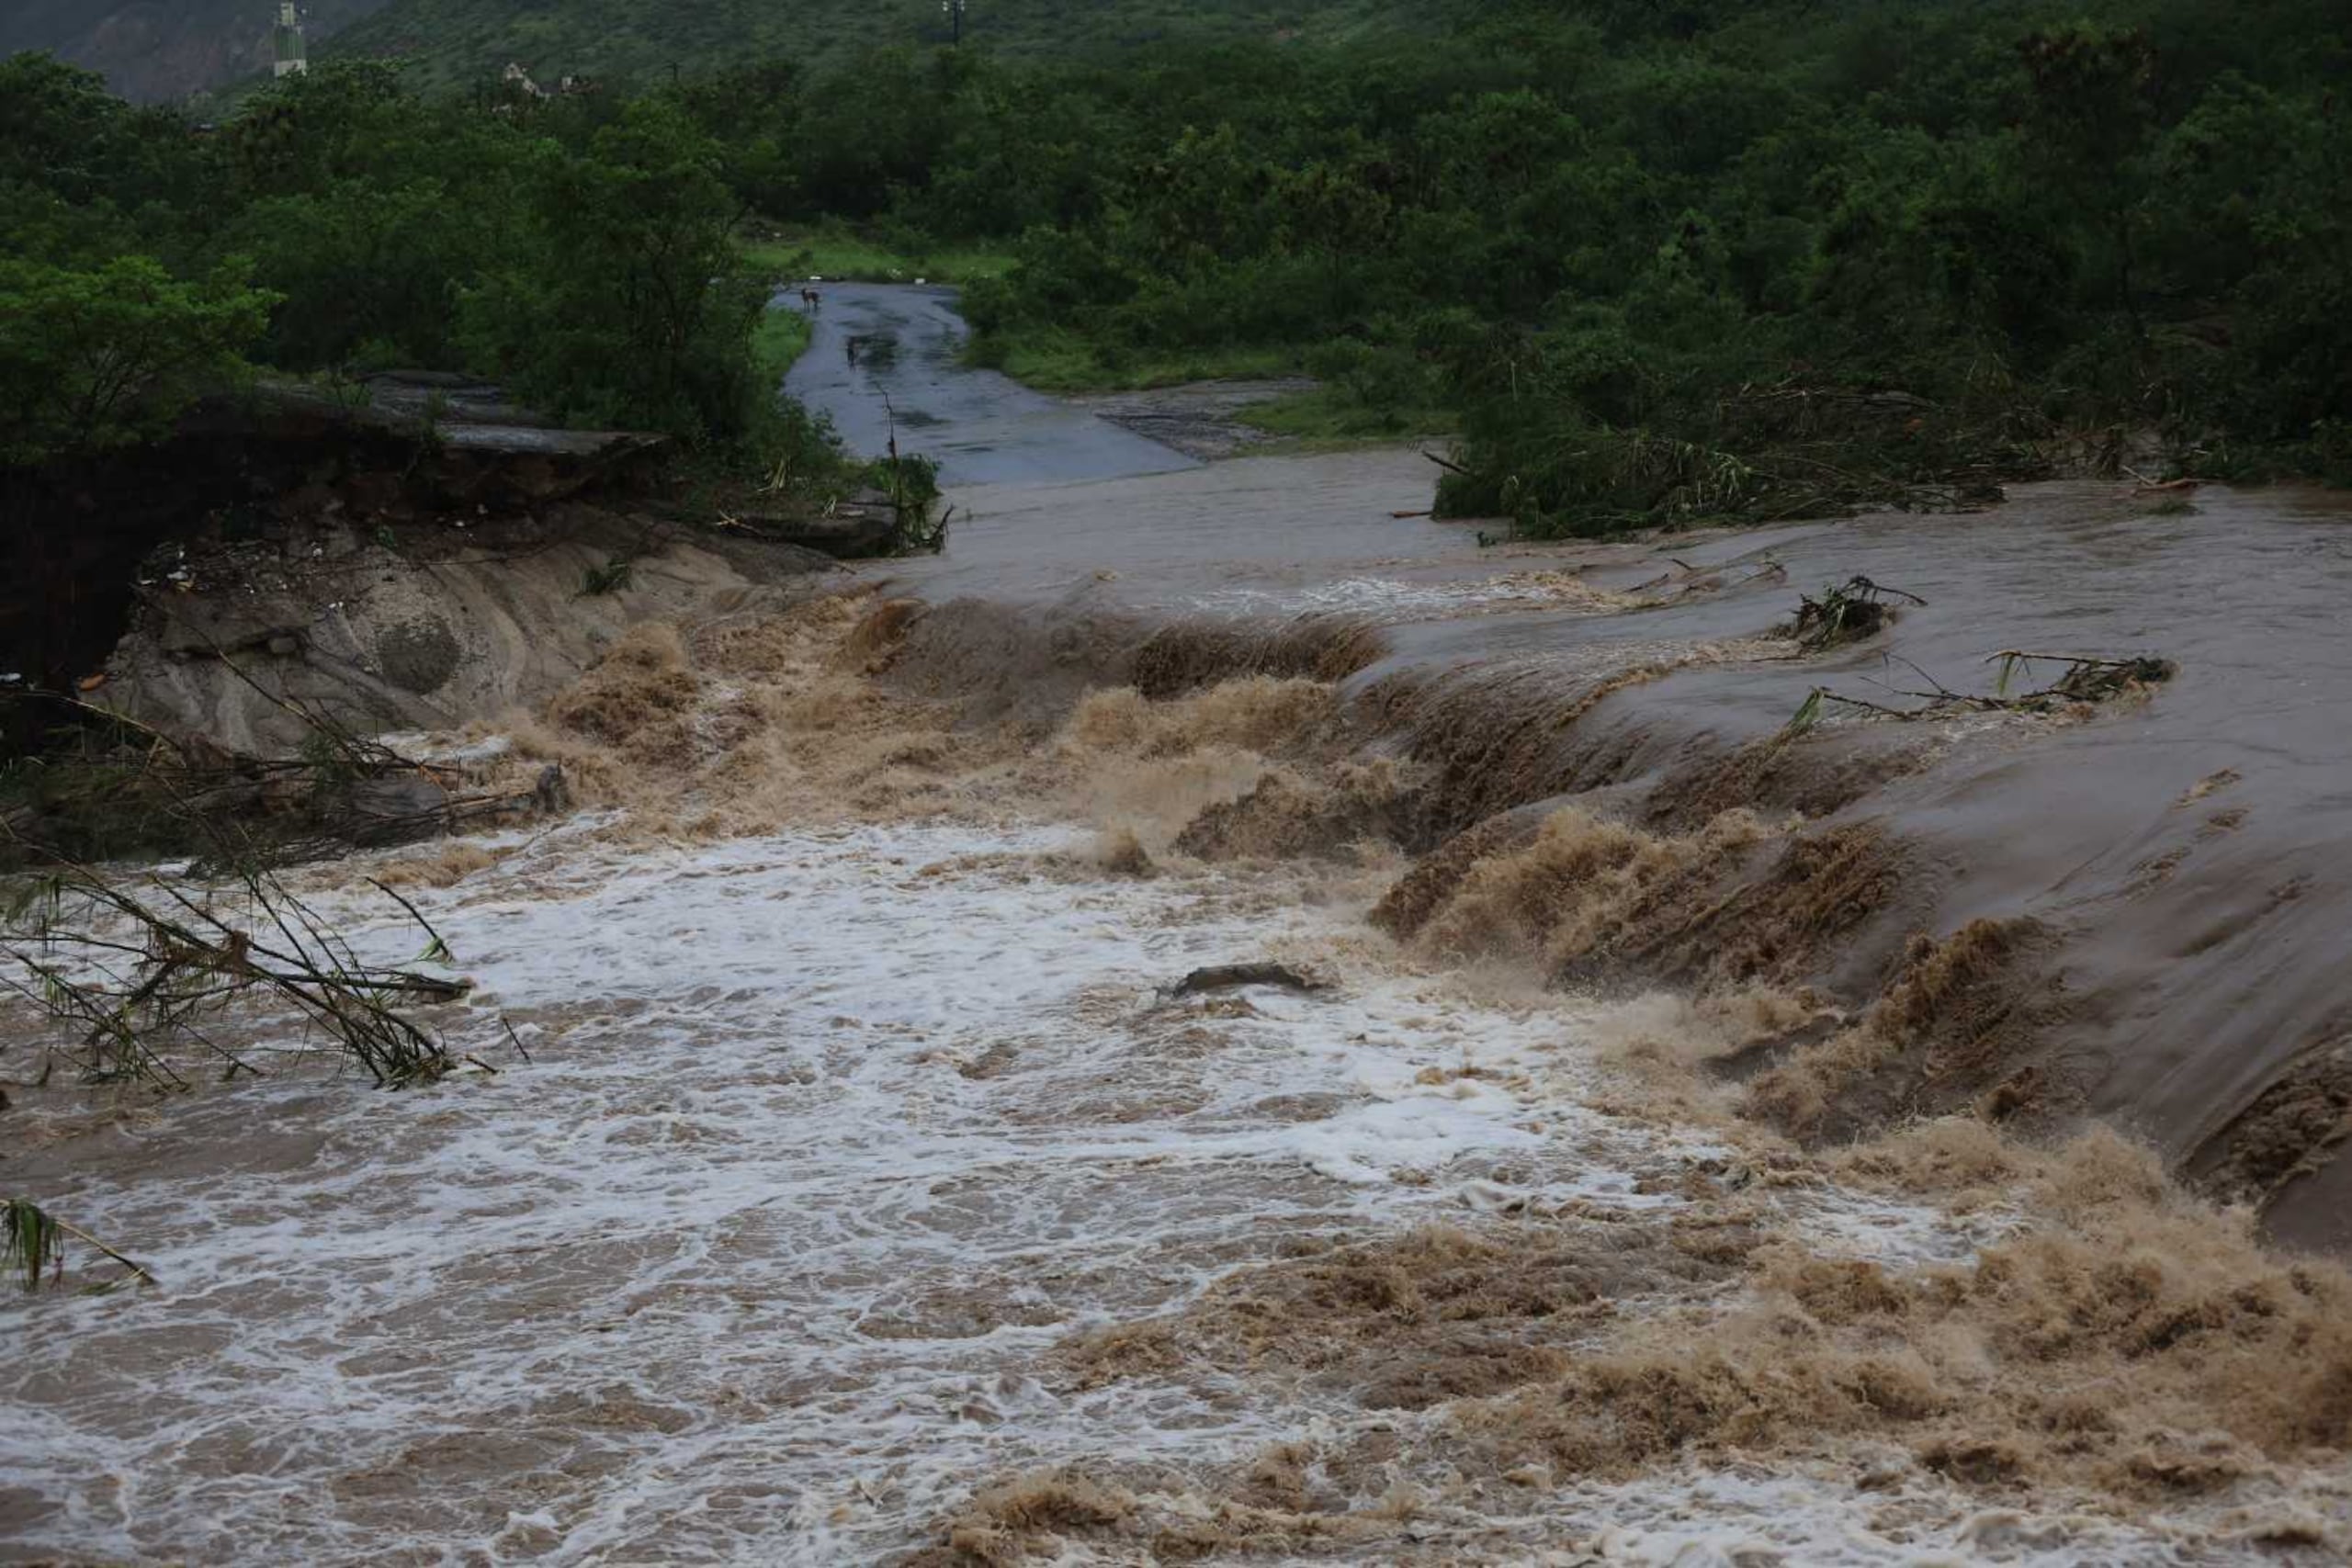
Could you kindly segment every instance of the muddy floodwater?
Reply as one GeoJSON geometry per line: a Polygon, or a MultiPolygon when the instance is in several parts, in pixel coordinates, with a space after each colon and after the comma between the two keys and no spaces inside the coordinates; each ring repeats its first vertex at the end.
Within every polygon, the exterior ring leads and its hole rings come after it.
{"type": "MultiPolygon", "coordinates": [[[[383,1098],[347,1082],[268,1089],[109,1125],[98,1176],[58,1172],[59,1201],[104,1235],[133,1238],[166,1286],[150,1296],[49,1304],[39,1365],[11,1368],[5,1452],[11,1524],[23,1540],[115,1556],[240,1561],[374,1557],[847,1562],[887,1555],[991,1474],[1112,1453],[1135,1461],[1242,1458],[1312,1426],[1381,1421],[1306,1390],[1073,1388],[1049,1364],[1070,1334],[1181,1306],[1223,1271],[1292,1249],[1535,1202],[1656,1212],[1674,1201],[1636,1188],[1723,1151],[1614,1123],[1584,1108],[1577,1008],[1540,995],[1494,998],[1351,955],[1351,910],[1307,904],[1308,887],[1214,875],[1122,884],[1054,865],[1067,835],[916,827],[776,835],[695,851],[606,855],[550,839],[432,903],[496,1007],[541,1024],[496,1077],[383,1098]],[[1200,965],[1270,951],[1353,969],[1344,997],[1158,1007],[1151,990],[1200,965]]],[[[1850,1524],[1835,1496],[1781,1520],[1795,1492],[1760,1488],[1721,1519],[1690,1517],[1671,1486],[1611,1505],[1663,1540],[1751,1531],[1825,1543],[1850,1524]]],[[[1922,1211],[1804,1196],[1790,1210],[1832,1246],[1933,1257],[1965,1246],[1965,1233],[1922,1211]]]]}
{"type": "Polygon", "coordinates": [[[416,925],[366,879],[388,881],[439,931],[472,992],[429,1017],[468,1067],[431,1086],[379,1092],[264,1012],[234,1022],[262,1077],[173,1094],[34,1083],[30,1049],[1,1055],[0,1191],[30,1197],[151,1268],[153,1288],[0,1301],[0,1561],[255,1562],[2108,1564],[2341,1562],[2352,1539],[2352,1302],[2332,1171],[2346,905],[2351,518],[2326,497],[2211,491],[2165,515],[2108,480],[2031,487],[1981,515],[1867,519],[1600,546],[1501,544],[1420,518],[1434,469],[1413,449],[1199,463],[952,360],[959,325],[940,291],[832,286],[796,383],[861,444],[887,388],[903,447],[941,455],[964,522],[939,559],[872,565],[772,615],[716,593],[707,615],[640,626],[548,712],[497,719],[517,759],[562,761],[583,804],[562,821],[290,873],[309,904],[372,961],[417,963],[416,925]],[[2023,708],[1932,699],[1998,695],[2002,651],[2166,658],[2169,680],[2023,708]],[[1874,639],[1809,652],[1784,633],[1798,594],[1860,576],[1916,596],[1874,639]],[[1296,980],[1186,988],[1196,969],[1274,964],[1296,980]],[[1872,703],[1790,726],[1815,689],[1872,703]],[[889,333],[895,355],[849,365],[843,339],[889,333]]]}

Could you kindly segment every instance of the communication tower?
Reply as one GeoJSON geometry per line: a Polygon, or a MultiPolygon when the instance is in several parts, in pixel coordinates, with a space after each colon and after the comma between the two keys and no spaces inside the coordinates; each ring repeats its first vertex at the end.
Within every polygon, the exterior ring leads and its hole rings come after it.
{"type": "Polygon", "coordinates": [[[289,75],[307,73],[307,53],[304,26],[295,0],[282,0],[277,8],[277,20],[273,30],[274,74],[279,80],[289,75]]]}

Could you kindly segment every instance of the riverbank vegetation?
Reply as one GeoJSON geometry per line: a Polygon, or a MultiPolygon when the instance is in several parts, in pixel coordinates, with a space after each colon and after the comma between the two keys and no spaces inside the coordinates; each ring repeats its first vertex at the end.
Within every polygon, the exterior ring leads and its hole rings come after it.
{"type": "Polygon", "coordinates": [[[138,439],[197,385],[242,362],[292,371],[398,363],[488,373],[565,418],[668,430],[702,453],[743,453],[773,439],[777,327],[753,341],[769,283],[786,272],[961,280],[977,357],[1050,389],[1121,388],[1208,375],[1311,374],[1323,389],[1277,412],[1309,434],[1459,429],[1441,511],[1507,516],[1538,535],[1705,518],[1761,521],[1865,504],[1967,505],[2052,462],[2352,479],[2352,114],[2337,99],[2352,54],[2344,15],[2321,0],[2275,0],[2222,13],[2194,0],[1869,0],[1855,6],[1603,0],[1571,7],[1453,0],[1414,28],[1364,24],[1288,40],[1256,31],[1102,54],[883,47],[816,70],[781,60],[546,96],[509,84],[433,96],[379,62],[345,63],[259,91],[217,128],[108,100],[90,79],[28,58],[8,63],[0,235],[0,412],[10,456],[138,439]]]}

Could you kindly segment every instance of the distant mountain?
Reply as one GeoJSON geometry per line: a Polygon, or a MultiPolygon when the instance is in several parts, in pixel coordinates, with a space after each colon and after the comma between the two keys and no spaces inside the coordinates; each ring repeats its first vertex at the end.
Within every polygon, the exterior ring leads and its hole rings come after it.
{"type": "MultiPolygon", "coordinates": [[[[327,53],[407,57],[427,83],[446,85],[483,77],[516,62],[543,81],[567,73],[646,78],[676,71],[688,73],[735,61],[781,56],[813,62],[878,42],[945,43],[954,27],[942,0],[393,0],[344,30],[327,53]]],[[[1406,9],[1396,0],[969,0],[963,23],[966,40],[1010,53],[1038,54],[1096,47],[1139,47],[1173,35],[1326,36],[1351,31],[1406,9]]]]}
{"type": "MultiPolygon", "coordinates": [[[[39,50],[103,73],[115,92],[136,101],[166,101],[242,80],[268,70],[272,57],[270,35],[278,10],[275,0],[0,0],[0,56],[39,50]]],[[[314,51],[319,41],[386,4],[386,0],[314,0],[305,7],[314,51]]]]}

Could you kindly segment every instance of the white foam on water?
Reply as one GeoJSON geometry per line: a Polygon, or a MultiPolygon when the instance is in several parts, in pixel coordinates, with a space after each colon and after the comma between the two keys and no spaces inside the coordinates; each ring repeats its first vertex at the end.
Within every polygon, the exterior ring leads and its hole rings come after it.
{"type": "Polygon", "coordinates": [[[1227,587],[1195,595],[1192,602],[1196,609],[1216,614],[1280,615],[1352,613],[1416,615],[1457,615],[1483,611],[1589,603],[1597,605],[1609,603],[1600,592],[1568,577],[1550,578],[1536,573],[1515,572],[1486,577],[1417,581],[1380,577],[1347,577],[1278,588],[1227,587]]]}
{"type": "MultiPolygon", "coordinates": [[[[1712,1151],[1588,1107],[1600,1079],[1570,998],[1480,999],[1457,981],[1366,957],[1359,913],[1221,873],[1120,882],[1076,873],[1074,831],[921,826],[800,832],[687,849],[618,851],[582,829],[546,836],[455,888],[411,893],[479,986],[450,1039],[497,1069],[395,1095],[301,1071],[184,1098],[88,1161],[61,1156],[33,1197],[153,1266],[161,1288],[91,1300],[48,1296],[0,1307],[28,1352],[0,1363],[0,1533],[50,1552],[209,1561],[854,1562],[906,1548],[986,1479],[1082,1457],[1202,1464],[1365,1417],[1226,1379],[1212,1394],[1141,1381],[1072,1393],[1040,1380],[1037,1357],[1076,1330],[1177,1309],[1218,1277],[1308,1238],[1359,1240],[1526,1202],[1664,1206],[1679,1201],[1641,1176],[1712,1151]],[[1329,992],[1168,1001],[1157,990],[1193,968],[1274,953],[1321,954],[1339,981],[1329,992]],[[526,1021],[526,1064],[507,1044],[499,1012],[526,1021]]],[[[1969,1241],[1930,1210],[1807,1192],[1788,1210],[1806,1233],[1903,1258],[1963,1253],[1969,1241]]],[[[1746,1515],[1694,1483],[1656,1483],[1684,1512],[1623,1536],[1614,1561],[1703,1562],[1746,1515]]],[[[369,892],[316,901],[371,960],[413,961],[416,931],[369,892]]],[[[1838,1489],[1811,1482],[1787,1506],[1843,1529],[1838,1489]]]]}
{"type": "Polygon", "coordinates": [[[2299,1560],[2256,1543],[2301,1514],[2272,1494],[2250,1505],[2212,1506],[2128,1522],[2095,1512],[2056,1509],[2042,1514],[1989,1505],[1960,1487],[1909,1469],[1901,1451],[1889,1450],[1868,1484],[1857,1485],[1870,1467],[1820,1462],[1769,1465],[1738,1460],[1674,1465],[1634,1481],[1531,1489],[1543,1506],[1515,1519],[1508,1497],[1455,1517],[1442,1506],[1430,1510],[1419,1532],[1440,1548],[1432,1562],[1460,1554],[1479,1562],[1670,1568],[1959,1568],[1992,1562],[2023,1568],[2183,1568],[2222,1562],[2299,1560]]]}

